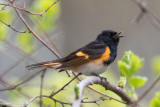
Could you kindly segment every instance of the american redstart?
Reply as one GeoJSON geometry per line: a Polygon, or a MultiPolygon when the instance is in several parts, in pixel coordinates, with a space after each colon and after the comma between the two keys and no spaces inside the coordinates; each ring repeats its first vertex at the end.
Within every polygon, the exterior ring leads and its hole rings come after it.
{"type": "Polygon", "coordinates": [[[112,63],[115,59],[117,55],[117,47],[119,42],[119,38],[124,37],[119,35],[122,32],[117,32],[110,30],[104,30],[97,36],[96,40],[93,41],[83,47],[79,49],[78,49],[67,56],[56,60],[44,62],[33,64],[26,67],[31,68],[45,67],[52,68],[60,70],[71,70],[74,72],[80,73],[84,75],[97,75],[97,76],[102,73],[106,70],[108,65],[112,63]]]}

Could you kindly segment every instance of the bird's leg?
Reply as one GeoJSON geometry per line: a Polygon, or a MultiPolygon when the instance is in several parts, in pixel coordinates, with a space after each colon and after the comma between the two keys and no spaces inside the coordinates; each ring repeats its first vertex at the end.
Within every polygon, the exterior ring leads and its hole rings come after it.
{"type": "Polygon", "coordinates": [[[103,81],[107,82],[107,78],[99,76],[98,74],[92,73],[92,75],[99,77],[101,79],[101,83],[103,81]]]}

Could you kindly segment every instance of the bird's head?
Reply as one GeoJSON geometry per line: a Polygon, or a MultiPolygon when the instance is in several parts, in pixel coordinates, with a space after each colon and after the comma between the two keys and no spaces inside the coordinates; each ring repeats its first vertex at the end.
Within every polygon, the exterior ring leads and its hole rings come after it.
{"type": "Polygon", "coordinates": [[[116,32],[112,30],[105,30],[103,31],[98,35],[97,40],[103,41],[103,42],[107,44],[112,43],[117,44],[118,46],[119,39],[124,36],[120,36],[121,32],[116,32]]]}

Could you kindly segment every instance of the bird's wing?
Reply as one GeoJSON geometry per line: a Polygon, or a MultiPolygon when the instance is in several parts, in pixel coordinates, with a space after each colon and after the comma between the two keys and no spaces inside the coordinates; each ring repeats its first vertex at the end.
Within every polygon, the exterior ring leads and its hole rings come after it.
{"type": "Polygon", "coordinates": [[[94,41],[85,46],[75,51],[67,56],[63,59],[62,64],[59,68],[58,66],[58,69],[70,67],[75,67],[86,63],[92,61],[97,61],[106,60],[104,59],[109,58],[110,52],[110,50],[108,46],[102,42],[96,41],[94,41]]]}

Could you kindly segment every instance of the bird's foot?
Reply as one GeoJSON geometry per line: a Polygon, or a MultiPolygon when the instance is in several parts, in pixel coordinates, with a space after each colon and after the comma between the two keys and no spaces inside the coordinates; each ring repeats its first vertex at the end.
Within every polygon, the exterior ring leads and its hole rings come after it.
{"type": "Polygon", "coordinates": [[[99,76],[98,74],[94,74],[92,75],[99,77],[101,80],[102,83],[103,81],[107,82],[107,78],[99,76]]]}

